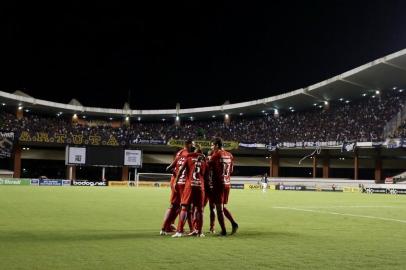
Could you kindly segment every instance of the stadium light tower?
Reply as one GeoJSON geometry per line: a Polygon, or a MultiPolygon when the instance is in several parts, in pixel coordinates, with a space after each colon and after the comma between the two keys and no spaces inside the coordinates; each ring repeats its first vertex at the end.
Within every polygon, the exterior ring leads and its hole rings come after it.
{"type": "Polygon", "coordinates": [[[178,114],[175,118],[175,126],[180,126],[180,118],[178,114]]]}

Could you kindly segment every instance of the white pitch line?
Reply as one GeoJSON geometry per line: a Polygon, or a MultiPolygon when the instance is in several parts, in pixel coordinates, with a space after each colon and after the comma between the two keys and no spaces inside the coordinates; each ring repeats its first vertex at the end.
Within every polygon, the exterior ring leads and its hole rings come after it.
{"type": "MultiPolygon", "coordinates": [[[[352,205],[346,206],[342,205],[340,206],[310,206],[300,207],[298,208],[304,209],[322,209],[341,208],[405,208],[406,210],[406,207],[394,206],[381,206],[383,205],[376,206],[368,205],[370,206],[356,205],[352,205]]],[[[281,207],[285,207],[283,206],[275,206],[275,208],[281,207]]],[[[292,208],[296,208],[298,207],[290,207],[292,208]]]]}
{"type": "Polygon", "coordinates": [[[346,216],[362,218],[374,219],[379,220],[396,222],[401,223],[405,223],[406,225],[406,220],[402,220],[390,218],[379,217],[375,216],[363,215],[352,214],[335,212],[325,211],[308,209],[289,207],[272,207],[275,209],[281,209],[297,211],[309,212],[316,213],[326,214],[335,215],[346,216]]]}

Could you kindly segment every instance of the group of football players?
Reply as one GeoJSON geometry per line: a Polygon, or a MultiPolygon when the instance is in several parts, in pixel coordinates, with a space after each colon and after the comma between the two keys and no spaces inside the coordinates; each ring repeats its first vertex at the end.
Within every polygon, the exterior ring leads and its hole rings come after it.
{"type": "Polygon", "coordinates": [[[231,185],[230,180],[230,176],[233,171],[233,155],[223,149],[223,141],[219,138],[214,138],[211,142],[211,149],[205,157],[200,146],[191,140],[186,140],[183,148],[176,155],[173,161],[166,169],[173,172],[170,182],[171,187],[170,206],[166,211],[160,233],[162,235],[167,235],[172,234],[172,237],[181,237],[185,236],[184,226],[187,220],[190,231],[187,235],[201,237],[205,236],[202,230],[204,207],[209,203],[210,213],[210,228],[209,233],[215,233],[215,217],[217,212],[217,217],[221,230],[219,235],[226,236],[227,232],[225,224],[225,217],[231,222],[232,228],[231,235],[237,232],[238,226],[231,213],[226,207],[228,201],[231,185]],[[178,226],[173,225],[178,216],[178,226]]]}

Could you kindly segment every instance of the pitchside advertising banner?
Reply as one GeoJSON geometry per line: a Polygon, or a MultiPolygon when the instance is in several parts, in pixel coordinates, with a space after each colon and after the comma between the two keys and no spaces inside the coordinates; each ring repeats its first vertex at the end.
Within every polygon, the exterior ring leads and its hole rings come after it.
{"type": "Polygon", "coordinates": [[[376,184],[374,185],[369,185],[363,188],[365,189],[361,190],[364,192],[362,193],[366,193],[373,194],[371,193],[384,194],[405,194],[406,196],[406,185],[404,184],[376,184]]]}
{"type": "Polygon", "coordinates": [[[107,182],[103,181],[96,181],[78,180],[74,180],[72,183],[73,186],[92,186],[101,187],[105,187],[109,184],[107,182]]]}
{"type": "Polygon", "coordinates": [[[57,179],[36,179],[34,180],[38,180],[38,185],[41,186],[70,186],[71,184],[71,180],[57,179]]]}
{"type": "Polygon", "coordinates": [[[0,185],[31,185],[31,180],[29,179],[15,179],[11,178],[13,179],[0,179],[0,185]]]}

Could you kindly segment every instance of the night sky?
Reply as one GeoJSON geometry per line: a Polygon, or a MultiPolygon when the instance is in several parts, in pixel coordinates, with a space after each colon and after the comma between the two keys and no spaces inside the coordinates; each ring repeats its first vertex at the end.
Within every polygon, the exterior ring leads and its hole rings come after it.
{"type": "Polygon", "coordinates": [[[406,47],[406,1],[263,1],[259,4],[252,1],[214,1],[189,1],[167,1],[163,4],[155,1],[134,1],[133,6],[45,6],[3,7],[0,12],[0,61],[1,65],[0,90],[11,92],[21,89],[33,97],[67,103],[74,97],[86,106],[122,108],[131,90],[131,109],[174,108],[179,101],[182,108],[198,106],[219,105],[228,100],[232,103],[270,96],[310,85],[406,47]]]}

